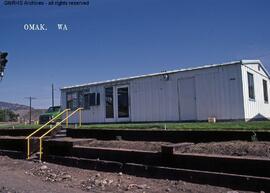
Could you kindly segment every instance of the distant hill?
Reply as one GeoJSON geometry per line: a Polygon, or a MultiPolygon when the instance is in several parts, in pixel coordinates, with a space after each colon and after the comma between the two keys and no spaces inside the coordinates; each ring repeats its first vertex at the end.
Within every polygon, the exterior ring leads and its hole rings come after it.
{"type": "Polygon", "coordinates": [[[22,110],[26,110],[28,109],[29,111],[29,106],[18,104],[14,103],[2,102],[0,100],[0,109],[8,109],[13,111],[22,110]]]}
{"type": "MultiPolygon", "coordinates": [[[[18,104],[14,103],[2,102],[0,100],[0,109],[7,109],[11,110],[17,114],[19,114],[20,119],[23,121],[28,121],[29,119],[29,106],[25,105],[18,104]]],[[[44,113],[47,110],[45,109],[36,109],[32,108],[32,120],[36,121],[37,120],[38,120],[40,114],[44,113]]]]}

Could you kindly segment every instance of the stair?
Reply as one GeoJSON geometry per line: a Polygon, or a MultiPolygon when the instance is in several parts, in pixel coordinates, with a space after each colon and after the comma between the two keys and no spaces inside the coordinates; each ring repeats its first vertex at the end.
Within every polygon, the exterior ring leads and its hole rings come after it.
{"type": "Polygon", "coordinates": [[[68,136],[67,135],[67,133],[66,135],[67,131],[66,128],[62,128],[52,137],[55,138],[60,138],[68,136]]]}

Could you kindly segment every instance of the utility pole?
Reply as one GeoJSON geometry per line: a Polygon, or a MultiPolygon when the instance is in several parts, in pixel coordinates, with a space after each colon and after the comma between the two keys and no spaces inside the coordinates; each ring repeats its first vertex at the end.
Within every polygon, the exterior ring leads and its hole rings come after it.
{"type": "Polygon", "coordinates": [[[32,100],[35,100],[37,98],[33,97],[29,96],[31,97],[26,97],[26,99],[29,99],[29,124],[31,124],[32,114],[32,100]]]}
{"type": "Polygon", "coordinates": [[[54,107],[54,84],[52,84],[52,107],[54,107]]]}

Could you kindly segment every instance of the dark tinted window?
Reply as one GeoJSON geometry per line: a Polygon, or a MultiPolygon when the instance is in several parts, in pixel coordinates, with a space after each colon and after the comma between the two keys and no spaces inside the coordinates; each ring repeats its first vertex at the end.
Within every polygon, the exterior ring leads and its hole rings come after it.
{"type": "Polygon", "coordinates": [[[89,96],[89,102],[90,106],[92,106],[96,105],[96,93],[90,93],[89,96]]]}
{"type": "Polygon", "coordinates": [[[253,74],[252,74],[248,72],[248,86],[249,98],[251,99],[255,99],[254,86],[254,79],[253,74]]]}
{"type": "Polygon", "coordinates": [[[263,87],[264,101],[267,102],[268,102],[268,90],[267,81],[265,80],[263,80],[263,87]]]}
{"type": "Polygon", "coordinates": [[[76,92],[72,93],[67,93],[67,98],[66,96],[67,101],[67,105],[66,103],[67,108],[72,109],[73,109],[77,108],[78,104],[78,97],[76,92]]]}
{"type": "Polygon", "coordinates": [[[117,89],[118,101],[118,117],[120,118],[129,117],[129,100],[128,91],[128,87],[122,87],[124,88],[119,88],[117,89]]]}
{"type": "Polygon", "coordinates": [[[100,93],[87,93],[89,94],[85,94],[84,97],[84,108],[90,108],[90,106],[93,106],[100,105],[100,93]]]}
{"type": "Polygon", "coordinates": [[[60,111],[60,107],[58,106],[54,106],[56,107],[50,107],[47,111],[48,113],[60,111]]]}
{"type": "Polygon", "coordinates": [[[100,105],[100,93],[97,93],[96,100],[96,105],[100,105]]]}
{"type": "Polygon", "coordinates": [[[114,112],[113,97],[113,87],[107,87],[109,88],[105,88],[105,92],[106,108],[106,118],[114,118],[114,112]]]}

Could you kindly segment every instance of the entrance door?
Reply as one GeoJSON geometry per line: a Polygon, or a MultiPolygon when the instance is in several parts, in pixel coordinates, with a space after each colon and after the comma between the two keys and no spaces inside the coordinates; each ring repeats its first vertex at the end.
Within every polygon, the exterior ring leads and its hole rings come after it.
{"type": "Polygon", "coordinates": [[[127,86],[117,86],[116,89],[116,94],[117,94],[116,98],[116,102],[117,110],[116,108],[117,121],[129,121],[130,119],[130,112],[129,103],[130,105],[129,98],[129,87],[127,86]]]}
{"type": "Polygon", "coordinates": [[[115,108],[114,89],[114,87],[106,87],[105,90],[105,104],[106,102],[105,111],[105,121],[108,122],[114,122],[115,120],[115,112],[114,114],[115,108]]]}
{"type": "Polygon", "coordinates": [[[180,114],[180,120],[185,121],[191,120],[195,120],[197,119],[196,112],[196,100],[195,85],[195,81],[194,77],[190,77],[188,78],[179,79],[178,82],[178,95],[180,114]]]}
{"type": "Polygon", "coordinates": [[[108,122],[121,122],[130,121],[130,108],[129,104],[130,104],[129,92],[129,88],[126,84],[125,86],[116,86],[106,87],[105,90],[105,98],[106,102],[105,113],[105,121],[108,122]]]}

